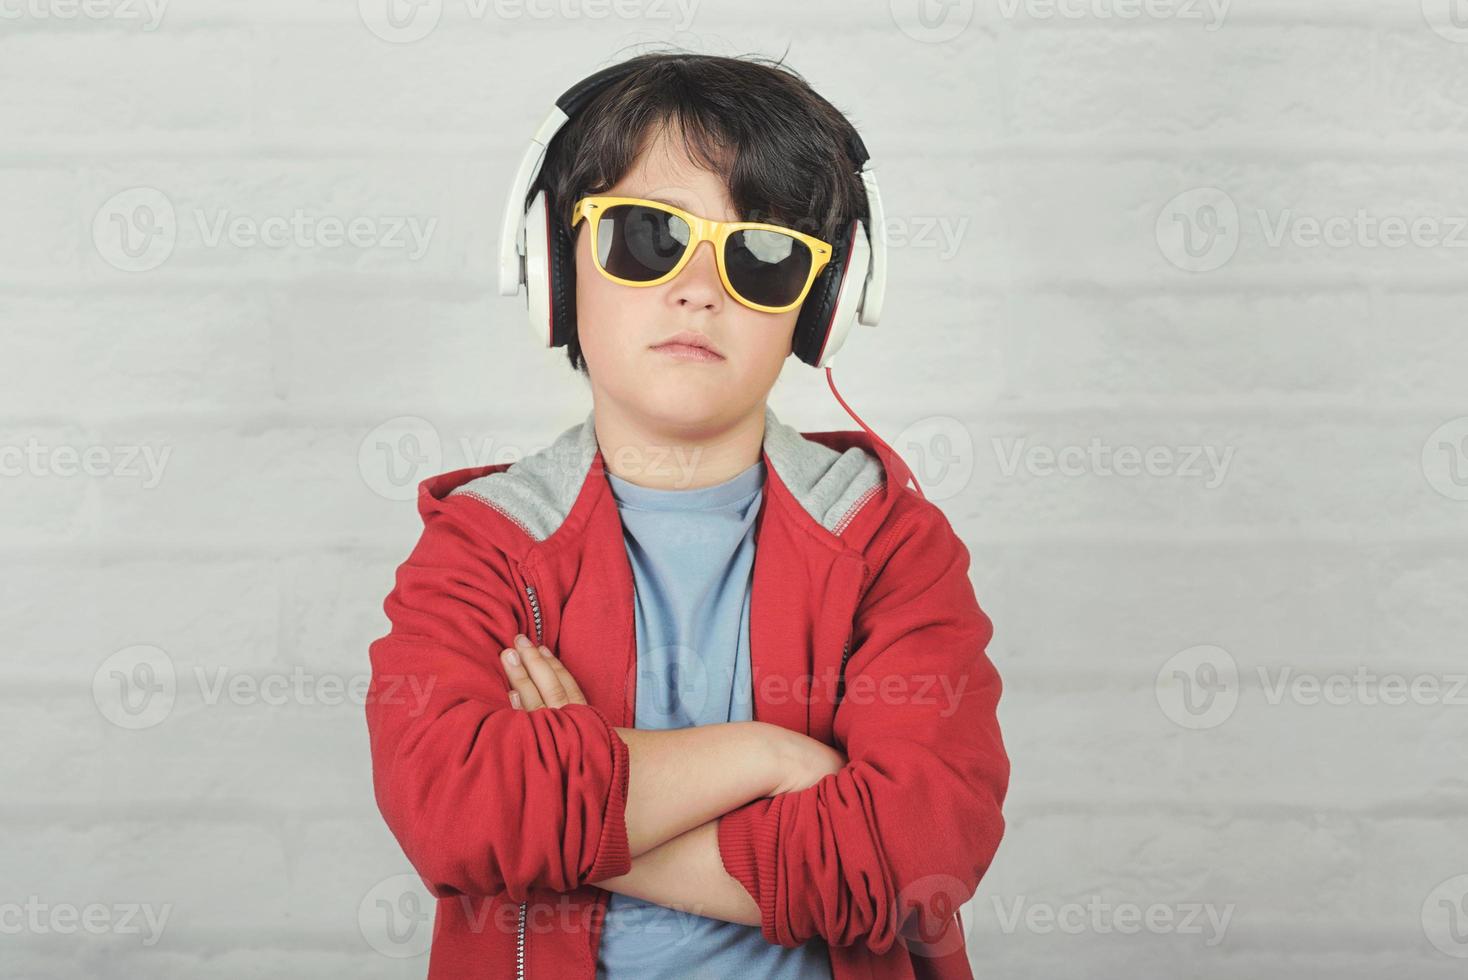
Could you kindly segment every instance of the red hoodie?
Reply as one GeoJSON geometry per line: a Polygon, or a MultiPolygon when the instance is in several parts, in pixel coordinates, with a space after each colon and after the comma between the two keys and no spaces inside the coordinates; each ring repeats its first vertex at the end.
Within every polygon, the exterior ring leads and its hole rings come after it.
{"type": "MultiPolygon", "coordinates": [[[[512,464],[473,466],[430,477],[419,484],[418,507],[425,527],[383,604],[392,628],[370,646],[372,677],[366,708],[376,797],[383,817],[437,903],[428,977],[592,980],[608,892],[594,884],[631,870],[625,818],[629,752],[611,726],[634,727],[636,663],[633,574],[590,413],[547,447],[512,464]],[[520,631],[555,651],[579,683],[589,704],[528,711],[511,708],[499,654],[520,631]],[[428,691],[427,703],[392,693],[406,690],[428,691]]],[[[968,578],[969,553],[939,508],[908,486],[910,473],[898,455],[863,431],[797,432],[767,408],[762,454],[768,472],[756,529],[750,620],[754,716],[840,748],[849,764],[804,790],[754,800],[719,817],[717,839],[724,867],[756,900],[767,941],[793,947],[819,935],[828,945],[834,980],[972,977],[957,906],[971,898],[999,846],[1010,767],[995,713],[1002,683],[985,650],[993,631],[968,578]]]]}

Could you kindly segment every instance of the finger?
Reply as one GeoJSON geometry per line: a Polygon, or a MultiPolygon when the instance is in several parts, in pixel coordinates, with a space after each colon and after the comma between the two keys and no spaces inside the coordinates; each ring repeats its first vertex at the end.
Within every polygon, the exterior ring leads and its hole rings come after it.
{"type": "Polygon", "coordinates": [[[549,649],[542,645],[539,649],[543,657],[552,667],[556,672],[569,703],[587,704],[588,703],[582,691],[573,676],[560,660],[549,649]]]}
{"type": "Polygon", "coordinates": [[[539,697],[545,706],[560,707],[570,702],[560,676],[552,664],[552,658],[547,658],[541,651],[540,647],[532,645],[518,648],[519,657],[536,688],[539,697]]]}
{"type": "Polygon", "coordinates": [[[526,669],[524,659],[515,648],[502,650],[500,659],[513,692],[519,695],[521,709],[530,710],[544,706],[539,690],[526,669]]]}

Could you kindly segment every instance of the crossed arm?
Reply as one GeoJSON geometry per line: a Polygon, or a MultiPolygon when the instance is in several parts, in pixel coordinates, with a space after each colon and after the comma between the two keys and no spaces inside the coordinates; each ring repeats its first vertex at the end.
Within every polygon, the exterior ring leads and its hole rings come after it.
{"type": "Polygon", "coordinates": [[[861,944],[879,956],[912,937],[950,936],[956,907],[973,896],[1003,837],[1009,764],[996,714],[1002,683],[985,650],[994,632],[968,580],[968,551],[937,507],[907,496],[871,556],[869,578],[853,616],[845,693],[831,721],[836,750],[781,727],[744,722],[657,732],[615,727],[603,711],[585,702],[569,673],[526,655],[526,673],[485,670],[484,653],[510,640],[525,622],[512,559],[480,533],[474,499],[420,502],[425,529],[383,605],[392,629],[369,646],[373,676],[365,706],[378,808],[433,897],[506,895],[523,902],[537,889],[567,891],[588,883],[713,917],[750,923],[752,897],[767,941],[791,948],[818,936],[834,947],[861,944]],[[402,681],[418,686],[421,697],[403,697],[402,681]],[[486,820],[465,821],[465,812],[484,812],[486,820]]]}
{"type": "MultiPolygon", "coordinates": [[[[618,727],[613,730],[628,746],[628,786],[625,818],[632,864],[628,873],[595,882],[598,887],[698,915],[759,927],[761,910],[744,886],[724,869],[717,841],[718,817],[754,799],[807,788],[848,763],[843,753],[805,735],[762,722],[746,721],[657,731],[618,727]]],[[[572,674],[546,647],[532,644],[518,636],[514,661],[505,650],[500,659],[512,687],[511,705],[520,710],[543,710],[586,701],[572,674]]]]}

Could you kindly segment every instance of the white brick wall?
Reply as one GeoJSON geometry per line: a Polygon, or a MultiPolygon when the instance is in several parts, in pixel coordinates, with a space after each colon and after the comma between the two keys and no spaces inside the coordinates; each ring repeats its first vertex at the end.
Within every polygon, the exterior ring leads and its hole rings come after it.
{"type": "MultiPolygon", "coordinates": [[[[1460,0],[959,0],[919,21],[914,0],[867,4],[629,0],[616,17],[589,3],[490,4],[452,0],[420,40],[373,33],[382,2],[192,1],[93,0],[86,16],[66,0],[0,2],[0,263],[3,616],[14,653],[0,661],[1,923],[6,977],[413,977],[425,972],[426,925],[393,941],[376,902],[402,899],[407,866],[372,800],[360,689],[392,576],[420,527],[407,491],[428,473],[532,452],[585,413],[589,397],[561,353],[534,349],[518,301],[494,294],[498,221],[511,166],[556,93],[639,42],[671,40],[707,53],[780,53],[855,120],[878,162],[894,248],[885,322],[850,338],[835,372],[844,397],[908,459],[968,543],[1006,689],[1001,714],[1013,763],[1007,839],[967,914],[978,977],[1461,977],[1468,950],[1468,784],[1463,777],[1468,691],[1457,691],[1468,627],[1468,230],[1468,4],[1460,0]],[[295,217],[359,222],[367,246],[210,240],[218,222],[295,217]],[[1123,475],[1081,454],[1093,445],[1154,455],[1153,474],[1123,475]],[[1407,704],[1380,704],[1382,674],[1420,685],[1407,704]],[[1394,248],[1356,217],[1418,232],[1394,248]],[[391,244],[398,224],[420,228],[423,248],[391,244]],[[1335,245],[1312,240],[1310,223],[1332,220],[1335,245]],[[1054,472],[1046,451],[1079,463],[1079,473],[1054,472]],[[1344,703],[1311,703],[1320,681],[1344,703]]],[[[792,360],[775,394],[781,417],[809,430],[855,427],[817,373],[792,360]]]]}

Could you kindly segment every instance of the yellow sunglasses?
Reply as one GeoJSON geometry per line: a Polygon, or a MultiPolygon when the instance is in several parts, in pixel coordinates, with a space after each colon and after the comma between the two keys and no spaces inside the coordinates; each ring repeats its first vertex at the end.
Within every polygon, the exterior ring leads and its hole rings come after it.
{"type": "Polygon", "coordinates": [[[630,286],[654,286],[671,280],[682,270],[703,240],[713,242],[720,277],[727,291],[743,305],[762,312],[782,314],[801,305],[819,273],[831,259],[833,247],[825,241],[784,226],[755,222],[725,222],[704,218],[663,202],[629,197],[594,195],[576,201],[571,221],[572,229],[585,217],[591,230],[591,250],[597,269],[610,281],[630,286]]]}

